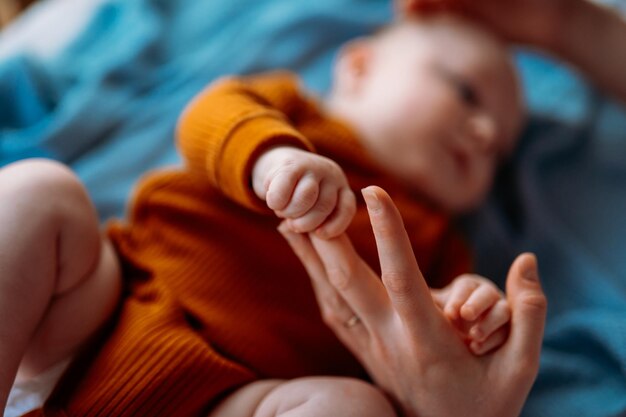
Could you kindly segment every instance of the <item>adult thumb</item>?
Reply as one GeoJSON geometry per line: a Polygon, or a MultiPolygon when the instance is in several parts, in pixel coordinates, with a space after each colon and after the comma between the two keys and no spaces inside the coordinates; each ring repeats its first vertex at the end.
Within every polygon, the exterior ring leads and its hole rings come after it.
{"type": "MultiPolygon", "coordinates": [[[[525,360],[521,361],[536,372],[538,368],[545,323],[547,307],[547,301],[539,280],[537,260],[534,254],[528,253],[523,253],[516,258],[509,271],[506,284],[507,296],[511,309],[511,330],[509,342],[513,352],[517,355],[522,355],[525,360]]],[[[523,359],[518,356],[518,360],[523,359]]]]}

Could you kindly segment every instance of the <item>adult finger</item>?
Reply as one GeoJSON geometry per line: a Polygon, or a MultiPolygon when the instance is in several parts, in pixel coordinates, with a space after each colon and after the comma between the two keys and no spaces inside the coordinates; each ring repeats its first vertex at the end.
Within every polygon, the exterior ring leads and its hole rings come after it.
{"type": "Polygon", "coordinates": [[[441,324],[436,321],[442,318],[431,297],[429,289],[419,268],[400,214],[387,193],[379,187],[371,186],[362,190],[367,206],[377,245],[382,275],[382,279],[392,304],[402,320],[414,332],[416,337],[429,337],[440,332],[435,331],[441,324]]]}
{"type": "Polygon", "coordinates": [[[384,317],[391,312],[388,298],[378,277],[356,252],[348,237],[344,234],[332,239],[322,239],[313,234],[309,234],[311,242],[323,264],[329,281],[341,295],[355,313],[368,328],[377,327],[380,318],[384,317]]]}
{"type": "Polygon", "coordinates": [[[349,326],[347,325],[355,313],[328,280],[324,266],[307,235],[292,232],[284,222],[279,225],[278,230],[286,240],[309,274],[317,301],[324,321],[337,335],[348,348],[354,352],[360,350],[368,337],[367,329],[361,325],[349,326]]]}
{"type": "Polygon", "coordinates": [[[540,284],[536,257],[529,253],[524,253],[516,258],[509,271],[506,284],[508,301],[511,308],[511,330],[510,337],[507,342],[508,352],[514,355],[519,355],[521,351],[525,356],[524,358],[516,357],[511,359],[521,362],[524,367],[529,368],[538,367],[540,353],[543,336],[547,306],[547,301],[540,284]]]}

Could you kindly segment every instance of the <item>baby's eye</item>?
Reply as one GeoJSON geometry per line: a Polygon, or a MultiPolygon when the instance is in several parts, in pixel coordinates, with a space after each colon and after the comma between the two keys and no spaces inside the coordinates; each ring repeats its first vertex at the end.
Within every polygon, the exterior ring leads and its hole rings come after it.
{"type": "Polygon", "coordinates": [[[462,77],[443,67],[438,67],[437,71],[454,90],[462,102],[472,107],[478,106],[481,103],[476,89],[467,81],[462,77]]]}
{"type": "Polygon", "coordinates": [[[478,95],[473,87],[467,83],[461,80],[457,80],[453,82],[458,94],[462,101],[469,105],[473,107],[478,105],[479,103],[478,95]]]}

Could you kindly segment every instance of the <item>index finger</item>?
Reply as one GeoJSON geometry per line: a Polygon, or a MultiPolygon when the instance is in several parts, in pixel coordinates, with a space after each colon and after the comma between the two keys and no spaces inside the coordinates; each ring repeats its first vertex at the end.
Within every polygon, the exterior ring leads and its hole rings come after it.
{"type": "Polygon", "coordinates": [[[400,214],[390,197],[384,190],[378,187],[372,186],[361,190],[366,203],[377,245],[383,283],[394,308],[400,317],[411,329],[419,334],[428,335],[432,333],[432,326],[440,314],[434,304],[429,289],[416,261],[411,245],[400,214]]]}

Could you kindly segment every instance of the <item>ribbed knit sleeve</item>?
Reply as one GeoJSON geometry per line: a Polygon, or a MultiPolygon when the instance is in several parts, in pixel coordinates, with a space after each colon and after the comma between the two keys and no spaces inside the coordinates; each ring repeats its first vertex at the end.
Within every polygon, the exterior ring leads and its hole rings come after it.
{"type": "Polygon", "coordinates": [[[180,118],[177,131],[178,146],[190,170],[204,177],[224,194],[244,206],[259,211],[267,210],[263,201],[257,198],[251,187],[251,174],[254,162],[263,151],[278,145],[289,145],[313,151],[313,146],[303,135],[294,128],[289,119],[290,115],[296,117],[304,99],[299,94],[296,78],[288,73],[274,73],[249,79],[228,78],[217,81],[202,92],[190,103],[180,118]]]}

